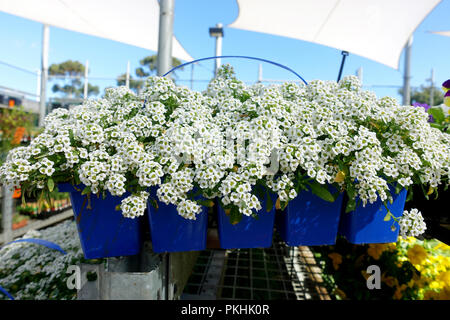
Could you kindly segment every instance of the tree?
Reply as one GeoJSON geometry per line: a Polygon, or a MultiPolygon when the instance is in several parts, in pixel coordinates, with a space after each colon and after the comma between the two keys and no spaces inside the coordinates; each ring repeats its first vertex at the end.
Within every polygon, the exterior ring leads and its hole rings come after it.
{"type": "MultiPolygon", "coordinates": [[[[140,90],[143,87],[144,81],[139,79],[134,79],[133,76],[130,75],[129,82],[129,88],[135,91],[136,92],[140,90]]],[[[117,84],[118,86],[122,86],[126,85],[126,73],[122,74],[117,77],[117,84]]]]}
{"type": "MultiPolygon", "coordinates": [[[[140,63],[141,67],[136,68],[136,75],[140,78],[145,78],[149,76],[157,71],[157,55],[151,55],[153,56],[148,56],[140,60],[140,63]]],[[[176,67],[182,64],[182,63],[179,59],[172,57],[172,67],[176,67]]],[[[176,72],[174,72],[174,77],[176,77],[176,72]]]]}
{"type": "MultiPolygon", "coordinates": [[[[418,88],[413,88],[411,91],[410,97],[411,97],[410,101],[410,105],[414,104],[412,103],[430,104],[430,95],[431,87],[422,85],[418,88]]],[[[433,91],[433,105],[439,105],[443,103],[443,94],[441,89],[434,86],[433,91]]],[[[403,94],[403,89],[399,89],[398,93],[401,95],[403,94]]]]}
{"type": "MultiPolygon", "coordinates": [[[[135,91],[141,90],[144,84],[144,79],[152,75],[156,74],[157,68],[157,55],[151,55],[144,58],[140,60],[140,67],[136,68],[135,73],[138,79],[133,79],[132,75],[130,78],[129,87],[135,91]]],[[[117,85],[125,85],[126,78],[126,74],[122,74],[117,77],[117,85]]],[[[182,63],[179,59],[172,57],[172,67],[180,66],[182,63]]],[[[175,79],[177,77],[176,70],[172,73],[175,79]]],[[[183,69],[183,66],[178,70],[183,69]]]]}
{"type": "Polygon", "coordinates": [[[18,127],[24,127],[26,132],[29,134],[33,125],[33,115],[25,111],[22,106],[18,106],[13,108],[7,109],[0,109],[0,165],[4,160],[9,150],[18,145],[14,145],[14,136],[16,131],[18,127]]]}
{"type": "MultiPolygon", "coordinates": [[[[52,64],[49,68],[49,76],[58,76],[53,79],[53,81],[58,82],[53,85],[52,90],[55,93],[62,93],[65,97],[72,98],[82,98],[84,91],[84,83],[80,80],[84,75],[85,70],[85,66],[81,63],[77,61],[68,60],[58,64],[52,64]]],[[[99,87],[88,83],[88,95],[97,95],[99,92],[99,87]]]]}

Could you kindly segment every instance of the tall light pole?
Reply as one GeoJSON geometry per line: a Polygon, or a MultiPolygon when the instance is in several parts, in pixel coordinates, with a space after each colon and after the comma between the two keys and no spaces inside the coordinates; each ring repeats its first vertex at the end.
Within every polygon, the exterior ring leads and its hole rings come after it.
{"type": "Polygon", "coordinates": [[[89,60],[86,60],[85,68],[84,79],[84,88],[83,95],[84,99],[87,99],[88,97],[88,82],[89,64],[89,60]]]}
{"type": "MultiPolygon", "coordinates": [[[[215,27],[209,28],[209,35],[216,38],[215,51],[215,56],[221,56],[222,54],[222,39],[224,34],[223,29],[223,27],[221,23],[217,23],[215,27]]],[[[218,75],[217,74],[217,71],[221,64],[221,59],[220,58],[216,59],[215,60],[214,76],[218,75]]]]}
{"type": "Polygon", "coordinates": [[[408,41],[405,47],[405,57],[404,76],[403,95],[403,99],[402,104],[405,105],[410,105],[410,81],[411,77],[410,72],[411,50],[413,39],[412,35],[408,41]]]}
{"type": "Polygon", "coordinates": [[[40,89],[40,96],[39,119],[39,126],[42,127],[44,126],[44,121],[46,114],[46,92],[48,76],[48,62],[49,40],[49,25],[45,24],[43,25],[42,42],[41,70],[40,89]]]}
{"type": "Polygon", "coordinates": [[[174,0],[161,0],[159,4],[160,4],[159,36],[158,41],[157,68],[157,75],[162,76],[171,69],[172,63],[172,49],[173,27],[174,7],[175,5],[174,0]]]}
{"type": "Polygon", "coordinates": [[[128,61],[127,63],[126,76],[125,81],[125,85],[128,89],[130,86],[130,61],[128,61]]]}
{"type": "MultiPolygon", "coordinates": [[[[160,0],[159,4],[160,6],[158,49],[157,58],[157,75],[162,76],[171,69],[172,63],[172,48],[173,30],[174,8],[175,5],[174,0],[160,0]]],[[[170,253],[166,252],[164,255],[164,285],[165,289],[164,296],[165,300],[169,300],[173,294],[170,288],[170,282],[171,264],[170,253]]]]}
{"type": "Polygon", "coordinates": [[[431,75],[429,79],[426,80],[430,81],[430,106],[433,106],[434,104],[434,83],[435,79],[434,72],[434,68],[432,68],[431,71],[431,75]]]}

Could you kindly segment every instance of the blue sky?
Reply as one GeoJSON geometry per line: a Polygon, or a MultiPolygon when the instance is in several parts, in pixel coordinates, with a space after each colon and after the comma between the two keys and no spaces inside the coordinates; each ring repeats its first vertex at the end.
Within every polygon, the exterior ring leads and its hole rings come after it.
{"type": "MultiPolygon", "coordinates": [[[[214,38],[209,37],[208,28],[219,22],[225,25],[222,55],[247,55],[275,61],[288,66],[300,74],[308,81],[313,79],[336,80],[341,60],[341,55],[339,50],[299,40],[259,33],[227,28],[238,16],[238,7],[235,0],[175,0],[174,33],[180,42],[193,58],[201,58],[214,55],[215,45],[214,38]]],[[[51,27],[50,32],[50,41],[49,64],[62,62],[69,59],[77,60],[83,63],[89,59],[91,77],[115,78],[126,71],[126,63],[130,60],[132,73],[138,67],[140,58],[156,53],[150,51],[112,41],[51,27]]],[[[437,86],[450,77],[450,38],[429,33],[429,31],[450,30],[450,0],[443,0],[423,22],[414,33],[411,66],[411,86],[419,86],[426,83],[426,79],[430,78],[431,68],[435,69],[435,78],[437,86]]],[[[0,12],[0,62],[6,63],[31,70],[39,70],[41,63],[41,48],[42,24],[0,12]]],[[[346,62],[343,74],[354,74],[358,68],[363,67],[364,86],[401,86],[403,82],[403,54],[400,60],[400,69],[396,70],[370,60],[350,54],[346,62]]],[[[17,70],[0,63],[0,85],[32,93],[36,93],[37,79],[35,75],[17,70]]],[[[240,79],[251,82],[256,80],[259,63],[255,61],[234,59],[223,59],[222,63],[229,63],[233,65],[240,79]]],[[[267,79],[296,80],[295,76],[287,71],[263,62],[263,77],[267,79]]],[[[211,79],[214,61],[203,61],[200,66],[194,66],[194,80],[207,80],[211,79]]],[[[389,95],[401,100],[396,88],[370,87],[379,96],[389,95]]],[[[191,69],[189,65],[185,70],[179,73],[180,84],[190,86],[191,69]]],[[[115,80],[92,80],[92,83],[98,85],[102,88],[116,85],[115,80]]],[[[193,89],[200,90],[205,88],[206,82],[196,81],[193,89]]]]}

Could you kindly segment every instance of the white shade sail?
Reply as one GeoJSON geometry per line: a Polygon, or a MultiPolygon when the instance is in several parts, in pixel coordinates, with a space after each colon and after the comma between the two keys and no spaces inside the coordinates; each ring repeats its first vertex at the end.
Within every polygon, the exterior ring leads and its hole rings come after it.
{"type": "Polygon", "coordinates": [[[237,18],[229,27],[283,36],[316,43],[323,45],[350,52],[378,62],[398,70],[399,61],[402,50],[416,28],[441,0],[319,0],[237,0],[239,7],[239,14],[237,18]]]}
{"type": "MultiPolygon", "coordinates": [[[[157,0],[39,0],[0,0],[0,11],[53,26],[90,35],[108,39],[154,51],[158,50],[159,6],[157,0]]],[[[173,41],[172,56],[187,61],[193,60],[191,57],[174,37],[173,41]]]]}
{"type": "Polygon", "coordinates": [[[431,33],[442,35],[445,36],[449,36],[450,38],[450,31],[436,31],[434,32],[431,33]]]}

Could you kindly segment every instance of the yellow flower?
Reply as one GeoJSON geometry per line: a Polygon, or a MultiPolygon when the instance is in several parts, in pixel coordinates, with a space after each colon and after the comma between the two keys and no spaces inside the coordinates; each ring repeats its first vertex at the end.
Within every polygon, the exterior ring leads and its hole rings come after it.
{"type": "Polygon", "coordinates": [[[345,173],[343,171],[339,171],[336,176],[334,180],[336,182],[341,182],[345,180],[345,173]]]}
{"type": "Polygon", "coordinates": [[[393,247],[395,250],[395,244],[394,247],[390,244],[369,244],[369,248],[368,248],[367,252],[370,256],[376,260],[378,260],[383,252],[387,250],[392,250],[393,247]]]}
{"type": "Polygon", "coordinates": [[[447,286],[447,287],[440,291],[439,294],[438,299],[441,300],[450,300],[450,287],[447,286]]]}
{"type": "Polygon", "coordinates": [[[437,281],[432,281],[429,286],[431,289],[440,289],[441,287],[439,282],[437,281]]]}
{"type": "Polygon", "coordinates": [[[400,285],[402,286],[397,286],[396,290],[393,297],[396,300],[398,300],[402,298],[403,292],[407,287],[405,284],[400,285]]]}
{"type": "Polygon", "coordinates": [[[414,237],[408,237],[405,239],[404,239],[401,237],[399,237],[399,240],[403,242],[408,244],[412,244],[416,242],[416,238],[414,237]]]}
{"type": "Polygon", "coordinates": [[[445,271],[447,272],[443,272],[438,275],[437,280],[441,281],[442,282],[450,285],[450,271],[445,271]]]}
{"type": "Polygon", "coordinates": [[[381,281],[385,283],[388,286],[392,288],[393,287],[396,285],[398,285],[398,280],[395,278],[391,276],[385,276],[385,273],[383,273],[381,279],[381,281]]]}
{"type": "Polygon", "coordinates": [[[439,250],[439,249],[444,250],[450,250],[450,246],[442,242],[438,242],[438,243],[434,248],[434,249],[439,250]]]}
{"type": "Polygon", "coordinates": [[[414,246],[408,249],[407,255],[410,262],[414,265],[420,265],[427,257],[427,253],[425,249],[421,246],[417,244],[414,245],[414,246]]]}
{"type": "Polygon", "coordinates": [[[429,290],[424,293],[424,300],[437,300],[439,298],[439,294],[435,291],[431,290],[429,290]]]}
{"type": "Polygon", "coordinates": [[[328,257],[332,259],[333,266],[335,270],[338,270],[339,266],[342,262],[342,256],[338,253],[333,252],[333,253],[328,254],[328,257]]]}

